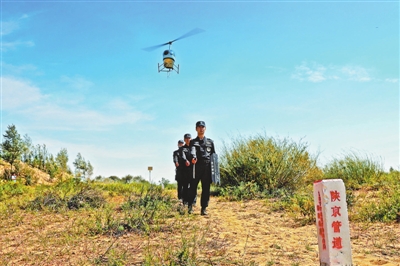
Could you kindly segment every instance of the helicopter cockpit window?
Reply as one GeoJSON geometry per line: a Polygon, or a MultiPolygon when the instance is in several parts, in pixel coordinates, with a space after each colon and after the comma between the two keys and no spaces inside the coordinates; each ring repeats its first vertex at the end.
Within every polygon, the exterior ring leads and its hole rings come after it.
{"type": "Polygon", "coordinates": [[[169,53],[168,49],[167,51],[166,49],[163,54],[164,55],[168,55],[169,53]]]}

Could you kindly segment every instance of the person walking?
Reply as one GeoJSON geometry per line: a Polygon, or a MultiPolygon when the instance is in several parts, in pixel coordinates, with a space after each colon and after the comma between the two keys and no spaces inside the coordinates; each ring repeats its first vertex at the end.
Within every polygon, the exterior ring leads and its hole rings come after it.
{"type": "Polygon", "coordinates": [[[206,210],[208,206],[210,197],[210,186],[212,181],[211,174],[211,155],[215,153],[215,149],[213,140],[205,136],[206,126],[205,121],[197,121],[196,126],[197,138],[190,140],[190,147],[191,151],[193,168],[195,169],[193,172],[193,178],[190,184],[189,195],[188,200],[189,198],[188,212],[191,213],[193,212],[192,205],[193,201],[197,194],[197,187],[199,182],[201,181],[202,190],[201,197],[201,215],[208,215],[207,210],[206,210]]]}
{"type": "Polygon", "coordinates": [[[183,201],[182,194],[183,187],[182,178],[182,171],[184,166],[182,163],[182,161],[180,153],[180,149],[184,144],[185,143],[181,140],[179,140],[178,143],[178,149],[173,152],[173,162],[175,166],[175,179],[177,182],[177,196],[179,200],[183,201]]]}
{"type": "MultiPolygon", "coordinates": [[[[184,135],[184,140],[185,144],[180,148],[181,152],[181,156],[183,160],[184,165],[182,173],[182,178],[183,188],[182,192],[183,198],[183,202],[185,205],[189,205],[189,194],[190,184],[193,178],[193,168],[191,150],[190,148],[191,134],[188,133],[184,135]]],[[[195,205],[197,197],[195,197],[192,202],[191,205],[195,205]]]]}

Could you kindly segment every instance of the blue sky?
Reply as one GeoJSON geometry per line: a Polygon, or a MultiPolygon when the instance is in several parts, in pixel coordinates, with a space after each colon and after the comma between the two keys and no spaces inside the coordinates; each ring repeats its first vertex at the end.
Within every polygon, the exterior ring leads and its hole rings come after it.
{"type": "Polygon", "coordinates": [[[260,134],[306,142],[311,152],[319,155],[320,166],[353,150],[381,160],[385,168],[400,169],[399,156],[399,1],[260,1],[256,2],[160,1],[151,2],[127,1],[67,1],[1,1],[1,125],[3,134],[8,125],[14,124],[22,135],[29,134],[34,144],[46,144],[51,153],[56,154],[64,147],[68,150],[71,165],[78,152],[94,166],[94,175],[110,176],[141,175],[148,179],[147,166],[153,166],[152,178],[156,183],[163,177],[172,181],[174,177],[172,154],[178,141],[186,132],[195,135],[195,121],[204,120],[207,125],[206,136],[214,139],[217,151],[232,138],[260,134]],[[176,61],[180,66],[180,74],[157,73],[157,64],[162,62],[163,48],[148,52],[141,49],[170,41],[195,28],[202,28],[205,32],[174,42],[171,48],[176,52],[176,61]]]}

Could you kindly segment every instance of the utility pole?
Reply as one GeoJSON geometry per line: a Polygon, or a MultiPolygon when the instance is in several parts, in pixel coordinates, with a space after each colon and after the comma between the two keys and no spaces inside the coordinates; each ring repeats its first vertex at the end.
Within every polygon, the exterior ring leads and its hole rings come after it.
{"type": "Polygon", "coordinates": [[[148,167],[149,173],[149,182],[151,185],[151,172],[153,169],[153,167],[151,166],[148,167]]]}

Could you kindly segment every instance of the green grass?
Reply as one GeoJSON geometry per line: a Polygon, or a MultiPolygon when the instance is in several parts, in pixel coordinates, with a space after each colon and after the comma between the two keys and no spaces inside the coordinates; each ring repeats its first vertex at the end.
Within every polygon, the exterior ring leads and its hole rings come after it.
{"type": "Polygon", "coordinates": [[[266,191],[271,195],[275,190],[283,188],[287,190],[294,191],[303,185],[306,180],[315,180],[320,178],[321,172],[316,164],[316,156],[312,156],[307,150],[308,144],[301,142],[295,142],[287,138],[281,139],[277,139],[263,135],[258,135],[247,138],[241,137],[234,139],[230,146],[224,145],[220,160],[221,182],[223,187],[237,187],[250,182],[256,183],[260,192],[266,191]]]}
{"type": "Polygon", "coordinates": [[[325,179],[342,179],[345,184],[347,189],[358,189],[365,185],[368,186],[376,185],[380,183],[384,173],[382,163],[368,155],[362,155],[355,152],[351,152],[343,155],[343,158],[336,158],[326,165],[323,170],[325,179]]]}

